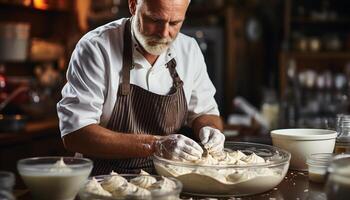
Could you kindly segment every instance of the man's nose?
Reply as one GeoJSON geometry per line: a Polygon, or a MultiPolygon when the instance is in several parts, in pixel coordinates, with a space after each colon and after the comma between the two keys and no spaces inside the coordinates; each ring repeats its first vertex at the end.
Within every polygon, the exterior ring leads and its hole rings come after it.
{"type": "Polygon", "coordinates": [[[168,23],[164,23],[159,26],[159,30],[158,33],[161,38],[168,38],[170,34],[169,31],[170,31],[169,29],[169,25],[168,23]]]}

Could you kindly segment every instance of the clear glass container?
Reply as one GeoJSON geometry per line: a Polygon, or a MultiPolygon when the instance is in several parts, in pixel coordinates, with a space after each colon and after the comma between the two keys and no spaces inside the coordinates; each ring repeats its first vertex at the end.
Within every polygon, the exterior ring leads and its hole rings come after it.
{"type": "Polygon", "coordinates": [[[348,200],[350,195],[350,157],[344,157],[343,155],[343,158],[339,158],[335,157],[330,166],[328,170],[329,172],[329,176],[326,185],[326,189],[327,199],[330,200],[348,200]]]}
{"type": "Polygon", "coordinates": [[[335,153],[339,154],[340,153],[346,153],[350,152],[350,115],[338,115],[337,118],[337,128],[338,136],[336,140],[335,151],[335,153]]]}
{"type": "Polygon", "coordinates": [[[92,170],[93,164],[91,160],[85,158],[65,157],[37,157],[33,158],[20,159],[17,163],[17,168],[21,177],[35,199],[44,200],[50,199],[51,200],[73,200],[81,187],[87,179],[92,170]]]}
{"type": "Polygon", "coordinates": [[[326,176],[328,167],[330,164],[334,156],[334,154],[330,153],[319,153],[315,154],[312,154],[308,157],[306,162],[308,166],[308,172],[309,180],[318,183],[324,183],[326,180],[326,176]]]}
{"type": "MultiPolygon", "coordinates": [[[[123,199],[144,200],[179,200],[179,197],[182,190],[182,183],[176,179],[171,177],[166,177],[168,178],[176,184],[176,188],[171,191],[163,191],[165,192],[160,191],[160,192],[149,190],[151,192],[151,196],[147,197],[144,196],[142,197],[135,195],[128,195],[124,197],[112,197],[104,196],[92,193],[86,190],[84,185],[79,192],[79,196],[81,200],[119,200],[123,199]]],[[[155,178],[158,181],[162,181],[162,176],[152,175],[122,174],[118,174],[123,177],[128,181],[129,181],[134,178],[142,176],[155,178]]],[[[95,179],[100,183],[104,180],[109,178],[114,175],[100,175],[98,176],[94,176],[89,178],[89,180],[95,179]]]]}
{"type": "Polygon", "coordinates": [[[14,195],[10,192],[5,190],[0,190],[0,200],[15,200],[15,199],[14,195]]]}
{"type": "Polygon", "coordinates": [[[5,190],[12,191],[13,188],[15,183],[15,177],[13,173],[8,171],[0,171],[0,190],[5,190]]]}
{"type": "Polygon", "coordinates": [[[176,178],[183,183],[183,192],[190,195],[209,197],[207,196],[217,197],[246,196],[265,192],[277,186],[283,179],[288,171],[291,155],[289,152],[276,147],[261,144],[238,142],[225,142],[225,150],[231,152],[239,150],[246,155],[250,155],[254,153],[268,161],[264,163],[248,164],[241,165],[237,164],[229,164],[223,165],[186,163],[167,159],[154,155],[153,161],[157,172],[159,175],[176,178]]]}
{"type": "Polygon", "coordinates": [[[12,191],[15,184],[15,177],[13,173],[8,171],[0,171],[0,200],[14,200],[15,198],[13,195],[12,191]]]}

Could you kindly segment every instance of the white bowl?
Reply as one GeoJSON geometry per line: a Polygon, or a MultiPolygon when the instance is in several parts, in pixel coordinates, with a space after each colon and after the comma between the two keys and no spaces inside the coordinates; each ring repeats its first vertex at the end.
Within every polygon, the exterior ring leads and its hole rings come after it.
{"type": "Polygon", "coordinates": [[[321,129],[281,129],[271,131],[272,141],[273,145],[286,150],[290,152],[292,156],[291,155],[290,169],[298,170],[307,171],[308,167],[307,168],[306,161],[307,157],[312,154],[319,153],[332,153],[334,149],[337,133],[336,131],[321,129]]]}

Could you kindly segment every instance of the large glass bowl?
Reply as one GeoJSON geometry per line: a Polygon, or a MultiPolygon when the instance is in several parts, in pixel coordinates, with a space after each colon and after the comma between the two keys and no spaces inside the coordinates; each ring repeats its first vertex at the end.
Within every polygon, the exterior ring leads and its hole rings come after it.
{"type": "MultiPolygon", "coordinates": [[[[174,178],[170,177],[166,177],[175,182],[176,186],[175,190],[170,191],[166,191],[164,192],[160,191],[154,192],[150,190],[151,194],[151,196],[147,197],[142,197],[134,195],[130,195],[123,197],[111,197],[95,194],[85,190],[85,189],[84,185],[79,192],[79,196],[81,200],[113,200],[130,199],[137,200],[141,199],[164,200],[178,200],[181,192],[182,190],[182,183],[174,178]]],[[[129,181],[134,178],[141,176],[150,176],[154,177],[157,181],[159,181],[163,178],[161,176],[153,175],[148,175],[122,174],[118,174],[123,177],[128,181],[129,181]]],[[[93,180],[91,179],[94,178],[100,183],[104,180],[109,178],[114,175],[100,175],[98,176],[94,176],[89,178],[89,180],[93,180]]]]}
{"type": "Polygon", "coordinates": [[[291,156],[289,152],[276,147],[261,144],[237,142],[225,142],[225,151],[234,151],[239,150],[248,156],[253,153],[269,161],[265,163],[238,165],[234,164],[220,165],[202,165],[165,159],[155,155],[153,159],[155,168],[158,174],[164,176],[173,177],[181,181],[183,185],[183,192],[191,195],[200,196],[225,197],[236,196],[247,196],[265,192],[277,186],[283,179],[287,173],[291,156]]]}
{"type": "Polygon", "coordinates": [[[50,199],[51,200],[73,200],[91,172],[93,165],[92,161],[84,158],[66,157],[36,157],[32,158],[21,159],[17,163],[17,169],[23,180],[26,185],[35,199],[44,200],[50,199]],[[63,161],[66,166],[61,163],[63,161]]]}

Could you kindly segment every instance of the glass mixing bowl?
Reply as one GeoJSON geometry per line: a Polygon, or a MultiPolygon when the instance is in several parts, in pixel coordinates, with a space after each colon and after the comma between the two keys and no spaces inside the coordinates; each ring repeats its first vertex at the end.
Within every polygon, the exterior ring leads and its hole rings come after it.
{"type": "MultiPolygon", "coordinates": [[[[179,200],[179,198],[182,188],[182,183],[174,178],[170,177],[166,177],[175,182],[176,186],[176,188],[171,191],[151,191],[150,189],[151,195],[152,196],[146,197],[145,196],[141,197],[136,195],[128,195],[124,197],[112,197],[104,196],[92,193],[88,191],[86,191],[85,186],[87,183],[83,186],[79,192],[79,196],[81,200],[113,200],[130,199],[137,200],[141,199],[146,200],[150,199],[155,200],[179,200]]],[[[118,174],[123,177],[128,181],[132,179],[140,176],[153,177],[158,181],[159,181],[163,180],[161,176],[154,175],[122,174],[118,174]]],[[[114,175],[100,175],[98,176],[94,176],[89,178],[89,180],[95,179],[100,183],[104,180],[109,178],[114,175]]]]}
{"type": "Polygon", "coordinates": [[[35,199],[65,200],[73,200],[81,187],[88,177],[92,169],[93,165],[92,161],[86,158],[64,157],[36,157],[32,158],[21,159],[17,163],[17,168],[21,177],[35,199]]]}
{"type": "Polygon", "coordinates": [[[238,196],[247,196],[265,192],[277,186],[283,179],[287,173],[291,156],[289,152],[276,147],[261,144],[238,142],[225,142],[225,151],[231,152],[239,150],[248,156],[253,153],[269,161],[264,163],[239,165],[237,164],[215,165],[203,164],[197,164],[166,159],[155,155],[153,159],[155,168],[158,174],[164,176],[173,177],[181,181],[183,185],[183,192],[190,195],[201,196],[221,197],[238,196]]]}

